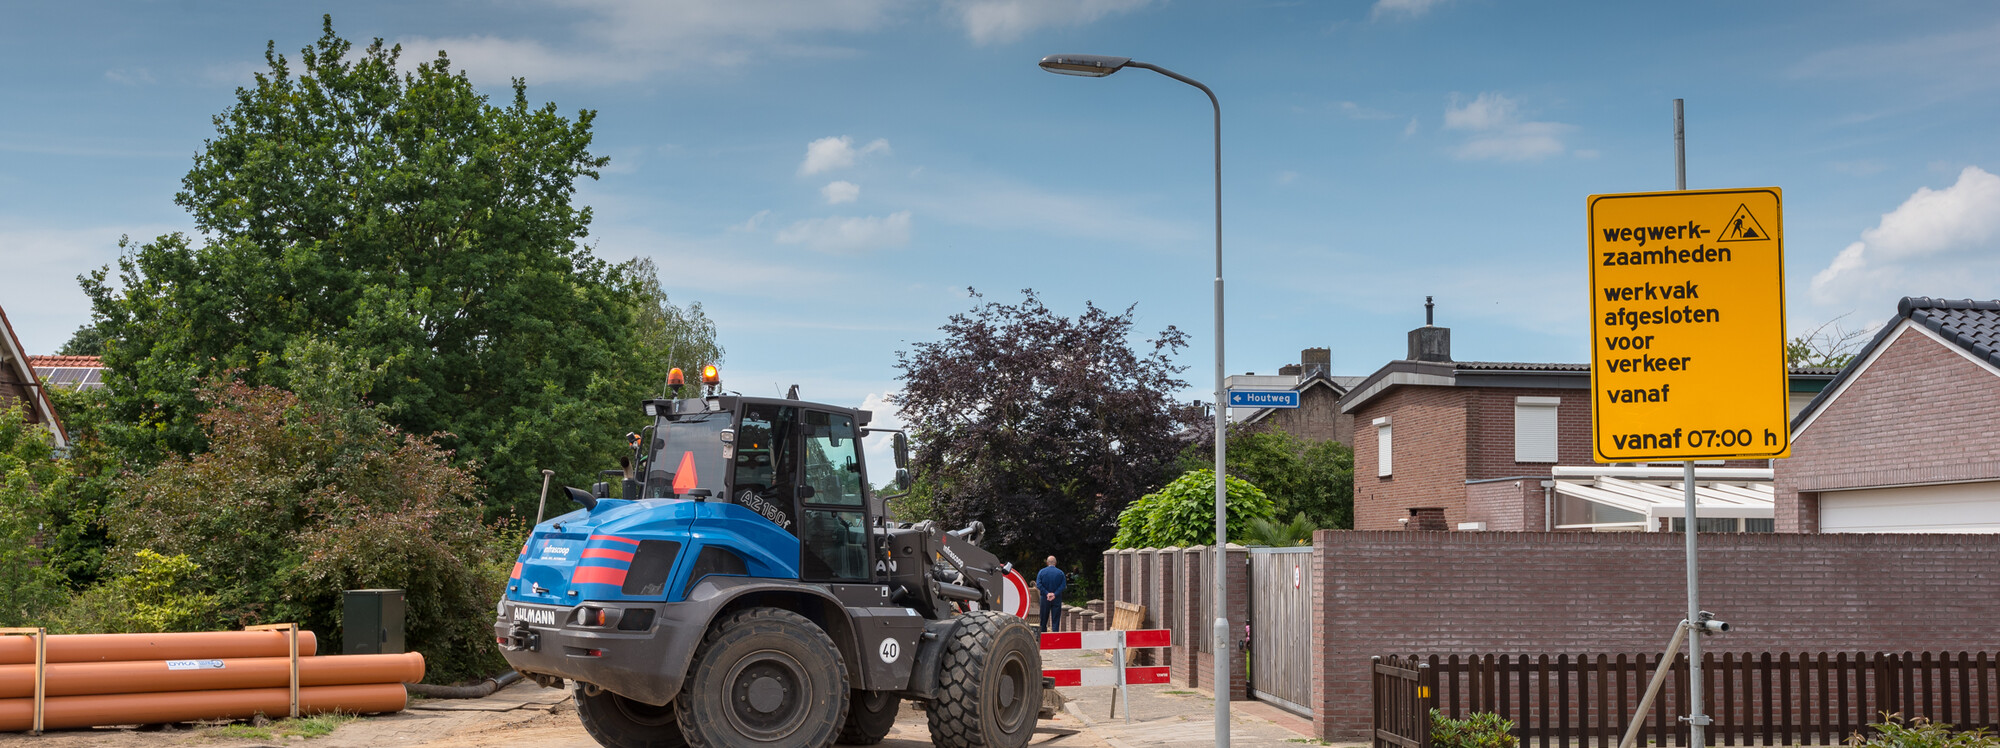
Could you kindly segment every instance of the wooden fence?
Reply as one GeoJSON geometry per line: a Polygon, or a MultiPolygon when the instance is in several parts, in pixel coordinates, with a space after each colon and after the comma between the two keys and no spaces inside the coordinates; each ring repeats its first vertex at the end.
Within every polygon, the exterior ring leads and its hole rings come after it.
{"type": "MultiPolygon", "coordinates": [[[[2000,728],[2000,653],[1823,653],[1704,654],[1704,704],[1713,722],[1706,731],[1709,745],[1835,745],[1888,712],[1963,728],[2000,728]]],[[[1427,748],[1428,710],[1435,708],[1454,718],[1475,711],[1494,712],[1515,722],[1524,747],[1616,746],[1659,660],[1659,655],[1489,655],[1374,658],[1376,747],[1427,748]]],[[[1687,727],[1678,718],[1690,712],[1687,657],[1677,657],[1639,736],[1641,744],[1687,746],[1687,727]]]]}

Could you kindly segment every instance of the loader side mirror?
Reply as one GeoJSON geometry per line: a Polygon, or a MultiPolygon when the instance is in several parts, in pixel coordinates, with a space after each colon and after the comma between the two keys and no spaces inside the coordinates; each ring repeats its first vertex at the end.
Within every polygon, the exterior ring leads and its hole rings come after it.
{"type": "Polygon", "coordinates": [[[911,487],[912,483],[907,469],[897,468],[895,475],[895,481],[900,490],[908,491],[911,487]]]}
{"type": "MultiPolygon", "coordinates": [[[[907,436],[905,432],[898,431],[893,433],[894,462],[898,469],[907,468],[909,457],[909,445],[907,436]]],[[[905,480],[899,476],[899,481],[905,480]]]]}

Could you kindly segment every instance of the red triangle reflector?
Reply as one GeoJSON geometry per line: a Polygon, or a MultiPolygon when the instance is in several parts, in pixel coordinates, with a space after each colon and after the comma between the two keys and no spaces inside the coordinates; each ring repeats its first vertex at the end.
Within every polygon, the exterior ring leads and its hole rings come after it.
{"type": "Polygon", "coordinates": [[[687,493],[697,487],[698,483],[697,471],[691,451],[684,451],[683,457],[678,466],[672,486],[673,490],[676,495],[687,493]]]}

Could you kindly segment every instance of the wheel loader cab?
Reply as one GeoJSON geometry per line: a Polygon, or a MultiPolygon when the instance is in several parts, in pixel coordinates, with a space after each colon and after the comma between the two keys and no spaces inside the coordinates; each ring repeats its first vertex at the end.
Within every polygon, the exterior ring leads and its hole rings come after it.
{"type": "Polygon", "coordinates": [[[799,541],[798,576],[807,582],[878,583],[871,559],[876,523],[871,515],[867,477],[860,436],[868,416],[863,412],[793,400],[728,397],[651,401],[656,417],[649,454],[641,455],[640,470],[645,475],[643,498],[692,499],[728,502],[763,516],[799,541]]]}

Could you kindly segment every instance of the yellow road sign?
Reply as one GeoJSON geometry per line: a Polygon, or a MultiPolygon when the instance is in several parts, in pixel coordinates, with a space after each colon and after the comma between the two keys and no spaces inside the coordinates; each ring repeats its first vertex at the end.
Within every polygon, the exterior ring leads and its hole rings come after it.
{"type": "Polygon", "coordinates": [[[1596,195],[1589,198],[1593,448],[1599,462],[1780,457],[1788,456],[1788,373],[1785,358],[1781,190],[1764,188],[1596,195]]]}

